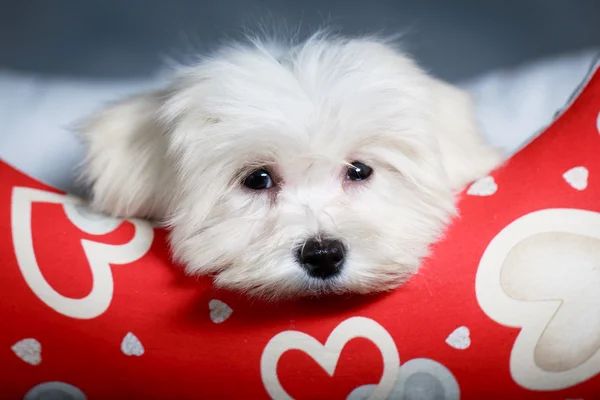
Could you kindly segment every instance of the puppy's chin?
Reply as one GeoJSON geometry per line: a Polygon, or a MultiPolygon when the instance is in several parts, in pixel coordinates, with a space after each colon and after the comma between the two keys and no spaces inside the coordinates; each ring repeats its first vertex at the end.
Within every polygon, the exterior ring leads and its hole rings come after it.
{"type": "Polygon", "coordinates": [[[390,266],[389,273],[375,274],[368,274],[368,276],[352,276],[348,273],[343,272],[336,276],[324,279],[312,277],[305,273],[298,264],[286,267],[292,272],[283,277],[268,277],[244,279],[234,268],[225,268],[214,276],[214,285],[219,288],[243,293],[251,297],[258,298],[268,301],[284,300],[299,297],[318,297],[326,295],[359,295],[380,293],[390,291],[405,283],[416,271],[412,268],[400,265],[390,266]]]}
{"type": "Polygon", "coordinates": [[[83,136],[90,148],[81,175],[91,187],[93,207],[113,215],[162,219],[172,228],[170,240],[175,257],[193,274],[213,275],[218,286],[268,298],[335,293],[367,293],[393,289],[417,271],[431,244],[439,239],[454,210],[453,193],[499,164],[499,153],[485,144],[477,134],[469,99],[462,91],[429,77],[409,58],[386,43],[369,38],[350,39],[317,35],[304,42],[275,48],[255,39],[244,45],[228,46],[197,64],[180,68],[167,88],[127,99],[111,106],[82,125],[83,136]],[[325,279],[307,273],[305,266],[313,261],[298,261],[297,249],[311,242],[320,243],[315,252],[325,257],[337,257],[343,249],[343,268],[325,279]],[[320,242],[324,237],[338,242],[331,249],[320,242]]]}
{"type": "MultiPolygon", "coordinates": [[[[238,264],[231,264],[218,267],[211,265],[209,269],[187,267],[187,271],[190,275],[207,274],[206,270],[210,270],[216,287],[232,291],[241,292],[251,297],[255,297],[271,301],[296,297],[311,297],[327,295],[368,294],[385,292],[393,290],[411,278],[418,271],[418,261],[411,265],[372,260],[363,265],[352,259],[348,260],[339,274],[326,278],[314,277],[307,273],[303,266],[294,261],[274,259],[266,260],[267,256],[262,257],[265,263],[248,265],[238,264]],[[265,267],[269,265],[276,267],[265,267]]],[[[194,265],[193,260],[188,260],[187,265],[194,265]]]]}

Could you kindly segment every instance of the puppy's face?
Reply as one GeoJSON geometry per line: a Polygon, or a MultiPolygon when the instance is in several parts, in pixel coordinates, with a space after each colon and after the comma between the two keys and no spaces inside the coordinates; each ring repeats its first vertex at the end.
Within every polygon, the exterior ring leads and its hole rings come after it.
{"type": "Polygon", "coordinates": [[[370,292],[390,289],[415,272],[429,245],[437,239],[454,208],[452,189],[489,166],[477,159],[491,154],[477,139],[470,124],[470,113],[461,97],[424,74],[413,62],[386,46],[369,40],[335,40],[315,38],[299,46],[268,49],[262,45],[230,47],[195,66],[181,69],[168,90],[134,98],[113,107],[94,119],[84,133],[90,147],[85,173],[93,188],[93,206],[114,214],[166,218],[172,229],[171,244],[175,255],[191,273],[214,275],[216,285],[270,298],[329,292],[370,292]]]}
{"type": "Polygon", "coordinates": [[[349,291],[364,292],[389,289],[415,271],[429,244],[436,238],[452,207],[452,197],[431,125],[430,94],[427,90],[426,77],[411,63],[380,44],[314,42],[277,57],[259,49],[235,49],[201,65],[183,72],[162,111],[171,124],[170,156],[178,168],[176,190],[181,192],[172,214],[172,242],[175,253],[191,272],[214,273],[218,285],[268,296],[279,296],[349,291]]]}

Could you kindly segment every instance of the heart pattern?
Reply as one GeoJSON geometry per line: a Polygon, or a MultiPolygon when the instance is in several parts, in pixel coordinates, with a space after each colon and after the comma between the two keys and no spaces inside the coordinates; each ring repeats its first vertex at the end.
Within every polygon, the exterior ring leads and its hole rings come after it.
{"type": "Polygon", "coordinates": [[[476,296],[481,307],[488,316],[501,324],[521,328],[512,350],[510,366],[512,378],[520,385],[531,390],[558,390],[570,387],[600,373],[600,293],[598,289],[600,285],[600,213],[576,209],[547,209],[528,214],[517,219],[507,226],[490,242],[481,259],[476,278],[476,296]]]}
{"type": "Polygon", "coordinates": [[[227,304],[219,300],[213,299],[209,301],[210,320],[211,319],[213,323],[218,324],[223,322],[228,319],[231,315],[233,311],[227,304]]]}
{"type": "Polygon", "coordinates": [[[41,345],[39,341],[33,338],[27,338],[21,340],[14,344],[11,348],[14,353],[22,360],[27,363],[31,365],[38,365],[41,363],[42,359],[41,353],[42,349],[41,345]]]}
{"type": "Polygon", "coordinates": [[[579,191],[582,191],[586,189],[588,185],[588,177],[589,173],[587,168],[582,166],[578,166],[571,169],[567,171],[563,174],[563,177],[568,184],[575,189],[579,191]]]}
{"type": "Polygon", "coordinates": [[[383,360],[383,372],[379,383],[373,387],[369,399],[385,399],[394,389],[400,364],[399,356],[394,340],[384,328],[372,319],[361,317],[352,317],[342,322],[332,331],[324,345],[311,336],[299,331],[285,331],[278,334],[271,339],[263,351],[260,364],[261,376],[265,388],[272,399],[293,399],[282,386],[277,375],[277,365],[280,358],[285,352],[295,349],[305,352],[312,358],[331,376],[333,375],[340,355],[343,348],[349,341],[355,338],[365,338],[375,344],[380,350],[383,360]]]}
{"type": "Polygon", "coordinates": [[[475,182],[468,188],[467,193],[468,195],[485,197],[495,194],[498,188],[497,184],[492,176],[487,176],[480,179],[475,182]]]}
{"type": "Polygon", "coordinates": [[[144,347],[140,340],[131,332],[128,332],[123,339],[121,345],[121,350],[125,355],[130,356],[140,356],[144,354],[144,347]]]}
{"type": "Polygon", "coordinates": [[[128,221],[135,226],[135,234],[129,242],[121,245],[111,245],[91,240],[81,240],[81,245],[86,255],[93,278],[91,290],[87,296],[77,299],[64,296],[53,288],[45,278],[38,264],[34,247],[31,219],[32,215],[32,204],[37,203],[61,204],[69,220],[82,231],[92,235],[103,235],[116,229],[123,221],[90,212],[83,205],[82,201],[71,196],[25,187],[14,187],[11,208],[13,246],[20,271],[29,287],[39,299],[56,312],[72,318],[85,319],[95,318],[105,312],[111,303],[113,292],[113,280],[111,265],[126,264],[132,263],[146,254],[150,248],[154,237],[154,231],[148,222],[134,219],[128,221]]]}
{"type": "Polygon", "coordinates": [[[465,350],[471,345],[470,332],[469,328],[465,326],[462,326],[457,328],[447,337],[445,341],[449,346],[459,350],[465,350]]]}

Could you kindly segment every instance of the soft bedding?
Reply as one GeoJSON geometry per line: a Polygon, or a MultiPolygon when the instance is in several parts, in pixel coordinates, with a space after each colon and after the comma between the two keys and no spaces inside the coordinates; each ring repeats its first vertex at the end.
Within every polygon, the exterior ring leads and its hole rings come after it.
{"type": "Polygon", "coordinates": [[[237,294],[213,289],[209,278],[197,280],[186,276],[169,259],[164,232],[140,220],[122,221],[91,213],[82,202],[0,161],[0,263],[3,271],[0,283],[0,315],[4,321],[0,336],[0,387],[4,398],[46,399],[162,399],[265,398],[449,400],[464,399],[595,399],[600,391],[600,156],[600,69],[598,64],[550,126],[511,158],[505,166],[469,186],[460,197],[460,213],[419,274],[395,292],[377,297],[334,297],[269,304],[253,302],[237,294]]]}

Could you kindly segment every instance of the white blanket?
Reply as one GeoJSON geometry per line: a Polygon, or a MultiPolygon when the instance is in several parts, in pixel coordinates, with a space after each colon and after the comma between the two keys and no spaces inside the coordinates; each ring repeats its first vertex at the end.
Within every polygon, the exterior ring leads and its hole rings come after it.
{"type": "MultiPolygon", "coordinates": [[[[0,158],[32,176],[55,187],[72,192],[78,193],[74,180],[74,172],[83,155],[83,148],[70,128],[74,123],[112,100],[159,85],[161,80],[119,81],[84,81],[59,79],[0,71],[0,158]]],[[[551,121],[555,112],[566,102],[588,71],[596,52],[588,51],[536,63],[509,71],[493,72],[463,84],[473,94],[482,131],[489,141],[509,153],[513,152],[551,121]]]]}

